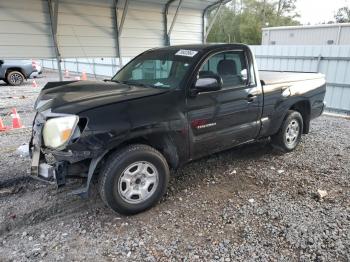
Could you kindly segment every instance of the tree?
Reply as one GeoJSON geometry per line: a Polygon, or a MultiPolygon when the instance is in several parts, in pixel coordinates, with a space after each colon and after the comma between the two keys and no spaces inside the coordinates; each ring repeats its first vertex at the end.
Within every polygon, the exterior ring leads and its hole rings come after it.
{"type": "Polygon", "coordinates": [[[337,23],[346,23],[350,22],[350,11],[349,7],[343,7],[339,9],[334,17],[337,23]]]}
{"type": "Polygon", "coordinates": [[[277,6],[277,16],[286,15],[286,14],[289,15],[289,14],[294,12],[296,8],[296,4],[295,6],[296,0],[279,0],[277,6]]]}
{"type": "MultiPolygon", "coordinates": [[[[233,0],[227,5],[222,7],[220,14],[213,26],[208,38],[208,42],[240,42],[248,44],[261,44],[261,28],[268,26],[274,26],[297,25],[300,23],[294,19],[299,15],[295,11],[295,4],[296,0],[233,0]]],[[[215,11],[214,11],[209,14],[209,21],[214,18],[215,11]]]]}

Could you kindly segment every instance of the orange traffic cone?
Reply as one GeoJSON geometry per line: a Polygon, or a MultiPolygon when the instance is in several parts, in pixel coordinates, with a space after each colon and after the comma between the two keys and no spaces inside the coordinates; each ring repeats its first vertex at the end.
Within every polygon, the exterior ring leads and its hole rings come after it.
{"type": "Polygon", "coordinates": [[[85,70],[84,71],[83,69],[82,74],[81,80],[87,80],[87,76],[85,70]]]}
{"type": "Polygon", "coordinates": [[[20,118],[15,107],[14,109],[13,107],[12,111],[12,115],[11,113],[12,119],[12,127],[15,129],[24,127],[23,126],[20,119],[20,118]]]}
{"type": "Polygon", "coordinates": [[[64,76],[66,78],[70,78],[69,72],[66,68],[64,76]]]}
{"type": "Polygon", "coordinates": [[[33,88],[37,88],[38,86],[35,80],[35,78],[32,82],[32,86],[33,88]]]}
{"type": "Polygon", "coordinates": [[[1,116],[0,118],[0,132],[3,131],[5,131],[9,129],[10,128],[4,125],[1,116]]]}

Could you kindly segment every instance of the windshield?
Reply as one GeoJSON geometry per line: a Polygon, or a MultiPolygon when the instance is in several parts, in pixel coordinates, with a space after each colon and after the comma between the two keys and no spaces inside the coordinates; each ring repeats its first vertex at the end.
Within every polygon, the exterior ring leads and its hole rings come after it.
{"type": "Polygon", "coordinates": [[[146,87],[163,88],[167,89],[178,88],[185,75],[188,71],[194,61],[193,57],[197,54],[197,51],[191,51],[191,57],[189,53],[179,52],[185,50],[154,50],[156,51],[147,52],[136,58],[129,63],[116,74],[111,80],[132,85],[137,85],[146,87]]]}

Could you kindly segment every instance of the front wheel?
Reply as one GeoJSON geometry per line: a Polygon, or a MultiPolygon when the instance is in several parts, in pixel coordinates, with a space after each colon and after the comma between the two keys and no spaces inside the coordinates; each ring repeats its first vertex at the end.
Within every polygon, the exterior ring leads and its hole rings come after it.
{"type": "Polygon", "coordinates": [[[148,145],[130,145],[123,149],[118,151],[109,157],[104,167],[101,171],[99,179],[99,184],[100,194],[105,204],[115,211],[122,214],[135,214],[143,211],[155,205],[166,192],[169,176],[169,167],[164,157],[160,152],[149,146],[148,145]]]}
{"type": "Polygon", "coordinates": [[[6,76],[6,83],[12,86],[17,86],[22,84],[24,80],[24,76],[21,72],[17,71],[10,71],[6,76]]]}
{"type": "Polygon", "coordinates": [[[276,148],[284,152],[289,152],[295,149],[300,142],[303,129],[303,119],[301,114],[297,111],[289,110],[286,116],[278,133],[272,136],[272,145],[276,148]]]}

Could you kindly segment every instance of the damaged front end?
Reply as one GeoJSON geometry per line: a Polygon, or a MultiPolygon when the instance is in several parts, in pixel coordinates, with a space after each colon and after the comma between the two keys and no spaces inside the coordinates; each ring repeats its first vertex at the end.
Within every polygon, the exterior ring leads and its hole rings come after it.
{"type": "Polygon", "coordinates": [[[31,165],[31,175],[41,180],[56,183],[58,187],[65,185],[67,178],[84,178],[86,184],[76,190],[72,193],[82,196],[87,196],[92,176],[98,164],[105,154],[103,150],[103,146],[94,140],[93,143],[85,131],[88,120],[74,115],[54,113],[49,109],[45,111],[38,112],[33,122],[32,135],[29,147],[32,160],[31,165]],[[93,144],[93,148],[89,145],[93,144]]]}

